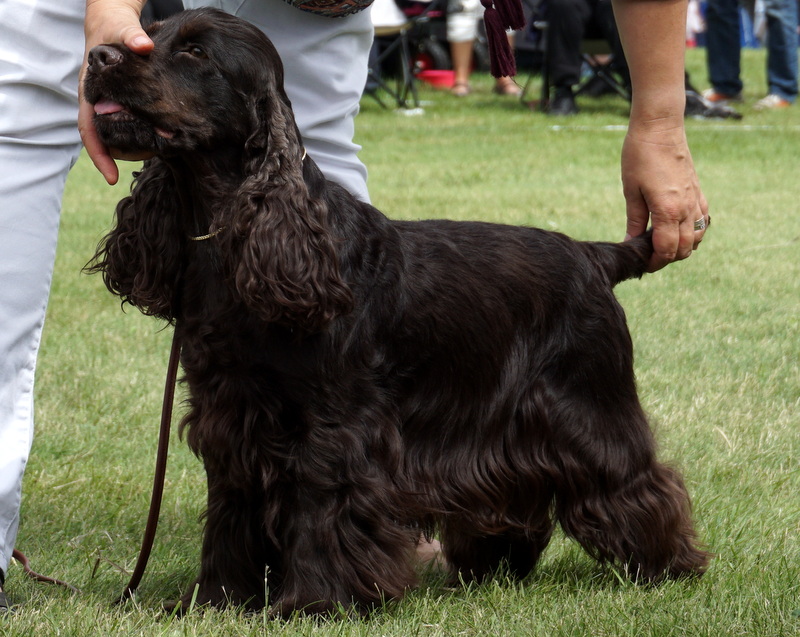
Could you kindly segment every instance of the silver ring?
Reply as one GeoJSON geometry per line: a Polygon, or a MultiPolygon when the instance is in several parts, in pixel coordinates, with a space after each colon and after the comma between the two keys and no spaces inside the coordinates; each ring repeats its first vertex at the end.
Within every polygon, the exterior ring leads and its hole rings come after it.
{"type": "Polygon", "coordinates": [[[706,222],[705,217],[701,217],[701,218],[695,221],[694,224],[694,230],[696,231],[700,231],[704,230],[707,226],[706,222]]]}

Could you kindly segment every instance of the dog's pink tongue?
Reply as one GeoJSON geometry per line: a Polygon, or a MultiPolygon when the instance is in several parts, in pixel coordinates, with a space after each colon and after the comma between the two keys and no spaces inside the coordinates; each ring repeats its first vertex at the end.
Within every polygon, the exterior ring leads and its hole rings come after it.
{"type": "Polygon", "coordinates": [[[96,114],[103,115],[111,114],[125,110],[123,106],[119,103],[108,100],[101,100],[94,105],[94,111],[96,114]]]}

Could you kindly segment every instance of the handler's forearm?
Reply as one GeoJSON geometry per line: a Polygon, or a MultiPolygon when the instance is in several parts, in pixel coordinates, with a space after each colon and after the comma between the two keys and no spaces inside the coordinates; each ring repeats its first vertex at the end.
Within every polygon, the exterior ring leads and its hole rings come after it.
{"type": "Polygon", "coordinates": [[[642,126],[652,130],[665,130],[661,127],[673,128],[678,121],[682,129],[685,104],[685,80],[684,73],[685,31],[687,7],[687,0],[612,0],[621,39],[631,76],[632,92],[631,126],[642,126]]]}

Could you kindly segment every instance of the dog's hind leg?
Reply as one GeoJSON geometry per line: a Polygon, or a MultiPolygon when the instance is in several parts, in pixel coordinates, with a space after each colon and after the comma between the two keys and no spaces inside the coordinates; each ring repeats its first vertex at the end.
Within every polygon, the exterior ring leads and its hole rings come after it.
{"type": "Polygon", "coordinates": [[[710,556],[699,548],[690,513],[690,500],[679,474],[657,461],[655,440],[638,398],[633,367],[633,347],[622,309],[607,289],[591,287],[582,295],[582,305],[563,323],[559,349],[542,366],[537,404],[547,435],[547,451],[555,493],[555,514],[563,529],[599,561],[622,564],[633,578],[645,581],[703,573],[710,556]]]}
{"type": "Polygon", "coordinates": [[[571,401],[571,408],[551,424],[561,430],[554,435],[554,461],[561,466],[561,475],[556,482],[556,515],[565,532],[576,540],[593,556],[603,562],[614,562],[623,566],[632,578],[643,581],[656,581],[663,578],[702,574],[710,556],[698,547],[690,513],[691,509],[689,497],[679,474],[656,460],[654,442],[645,416],[637,402],[607,397],[597,402],[584,395],[571,401]]]}
{"type": "Polygon", "coordinates": [[[546,517],[541,527],[536,530],[502,532],[495,534],[475,535],[475,531],[465,525],[451,522],[444,525],[441,532],[443,550],[451,572],[451,579],[455,580],[460,579],[481,581],[492,576],[500,569],[506,567],[510,576],[520,579],[532,571],[549,541],[552,530],[552,523],[546,517]]]}

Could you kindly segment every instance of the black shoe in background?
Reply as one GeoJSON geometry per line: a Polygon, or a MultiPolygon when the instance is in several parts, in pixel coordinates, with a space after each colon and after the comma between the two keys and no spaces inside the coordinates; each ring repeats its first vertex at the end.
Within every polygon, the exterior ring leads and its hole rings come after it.
{"type": "Polygon", "coordinates": [[[565,88],[557,87],[553,98],[550,103],[548,110],[548,115],[555,116],[567,116],[576,115],[579,111],[573,94],[571,88],[565,88]]]}
{"type": "Polygon", "coordinates": [[[604,79],[597,75],[594,75],[581,89],[581,95],[585,95],[590,97],[597,98],[607,94],[615,94],[616,92],[604,79]]]}
{"type": "Polygon", "coordinates": [[[6,595],[3,590],[3,586],[5,581],[5,576],[4,572],[0,568],[0,616],[4,615],[10,611],[10,604],[6,595]]]}

